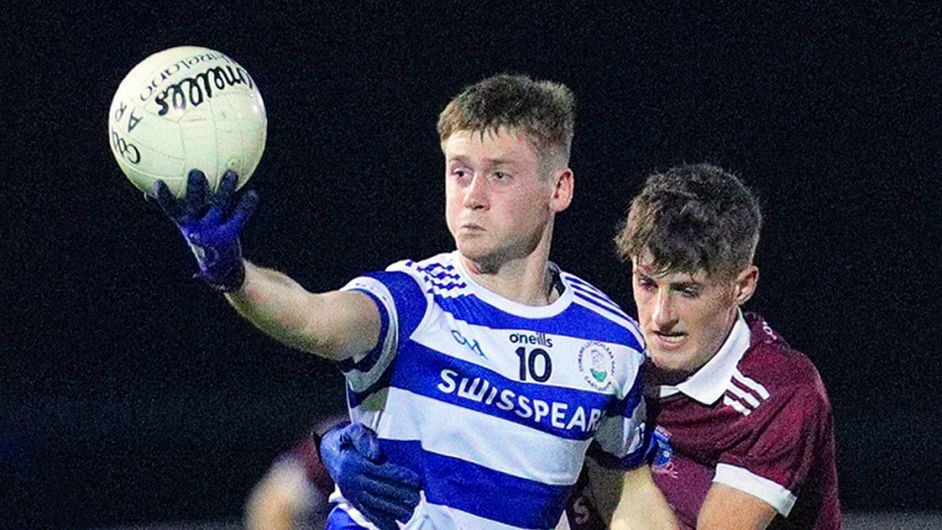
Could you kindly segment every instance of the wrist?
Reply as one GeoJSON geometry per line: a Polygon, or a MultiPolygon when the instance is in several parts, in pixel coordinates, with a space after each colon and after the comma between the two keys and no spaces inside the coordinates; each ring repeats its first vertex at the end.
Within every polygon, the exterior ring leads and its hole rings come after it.
{"type": "Polygon", "coordinates": [[[219,246],[208,245],[202,246],[189,241],[189,245],[198,263],[200,271],[195,275],[216,291],[231,292],[241,288],[245,280],[245,267],[242,259],[241,246],[238,239],[226,245],[219,246]]]}

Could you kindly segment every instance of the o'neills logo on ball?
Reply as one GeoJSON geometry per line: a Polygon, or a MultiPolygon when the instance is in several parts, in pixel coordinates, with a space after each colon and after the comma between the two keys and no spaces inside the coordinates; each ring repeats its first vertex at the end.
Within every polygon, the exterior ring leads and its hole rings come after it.
{"type": "Polygon", "coordinates": [[[238,66],[227,65],[210,68],[191,77],[187,77],[174,84],[170,85],[157,95],[154,101],[159,106],[158,115],[162,116],[168,113],[171,106],[178,110],[184,110],[188,107],[198,107],[206,100],[212,98],[215,91],[222,91],[229,87],[240,85],[246,85],[249,89],[254,86],[252,79],[245,70],[238,66]]]}
{"type": "Polygon", "coordinates": [[[585,344],[580,350],[578,358],[578,366],[586,382],[591,386],[599,390],[606,390],[612,385],[612,377],[615,372],[615,357],[611,350],[603,343],[593,341],[585,344]]]}
{"type": "Polygon", "coordinates": [[[182,70],[190,70],[200,63],[218,63],[223,60],[226,64],[234,64],[228,57],[220,53],[214,52],[209,53],[202,53],[184,58],[171,64],[153,76],[150,80],[141,90],[138,96],[141,103],[143,103],[150,99],[162,84],[182,70]]]}

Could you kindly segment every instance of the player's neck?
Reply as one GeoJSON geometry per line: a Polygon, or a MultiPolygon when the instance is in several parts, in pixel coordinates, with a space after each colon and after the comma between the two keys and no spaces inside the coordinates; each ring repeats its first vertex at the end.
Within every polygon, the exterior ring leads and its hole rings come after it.
{"type": "Polygon", "coordinates": [[[462,264],[473,280],[486,289],[506,299],[526,305],[539,306],[551,304],[559,297],[560,293],[556,286],[558,279],[557,273],[551,269],[548,261],[549,245],[541,245],[533,252],[525,257],[503,261],[499,265],[478,263],[461,256],[462,264]]]}

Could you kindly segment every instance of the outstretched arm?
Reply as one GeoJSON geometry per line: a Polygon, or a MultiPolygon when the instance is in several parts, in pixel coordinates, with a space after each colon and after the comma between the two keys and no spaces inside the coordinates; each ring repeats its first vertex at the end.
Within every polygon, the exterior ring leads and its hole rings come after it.
{"type": "Polygon", "coordinates": [[[380,330],[380,312],[366,294],[352,292],[311,293],[284,274],[255,266],[242,258],[239,234],[257,205],[258,198],[254,191],[245,192],[236,202],[235,192],[238,176],[230,171],[222,177],[218,191],[212,194],[203,172],[192,170],[188,177],[185,196],[177,200],[163,182],[158,181],[155,190],[158,201],[165,213],[173,220],[191,248],[200,268],[198,276],[214,289],[224,292],[237,311],[261,330],[290,346],[333,360],[345,360],[370,351],[376,344],[380,330]]]}
{"type": "Polygon", "coordinates": [[[344,360],[369,351],[376,345],[380,330],[380,316],[375,304],[367,295],[357,292],[336,291],[320,294],[311,293],[289,277],[277,271],[258,267],[244,260],[245,280],[239,289],[226,293],[227,300],[244,317],[270,336],[290,346],[333,360],[344,360]]]}

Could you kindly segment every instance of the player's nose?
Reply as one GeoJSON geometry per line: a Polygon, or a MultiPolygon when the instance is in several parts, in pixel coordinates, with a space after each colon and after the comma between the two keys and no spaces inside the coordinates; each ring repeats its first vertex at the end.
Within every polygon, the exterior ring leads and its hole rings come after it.
{"type": "Polygon", "coordinates": [[[488,207],[488,199],[487,190],[488,184],[487,179],[475,174],[470,183],[464,188],[464,206],[471,209],[481,209],[488,207]]]}
{"type": "Polygon", "coordinates": [[[654,298],[652,312],[652,321],[658,329],[664,331],[669,330],[672,325],[676,322],[676,317],[672,298],[669,293],[659,291],[654,298]]]}

